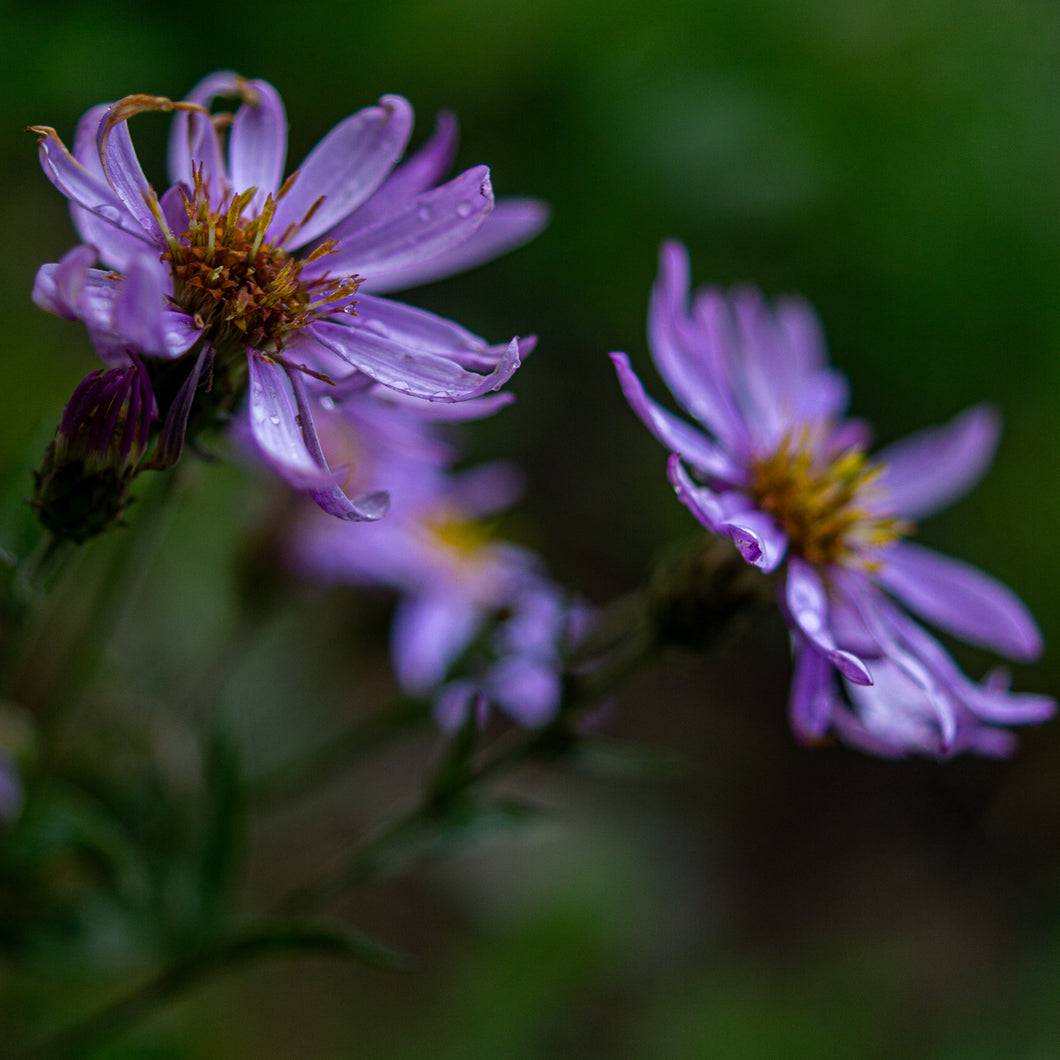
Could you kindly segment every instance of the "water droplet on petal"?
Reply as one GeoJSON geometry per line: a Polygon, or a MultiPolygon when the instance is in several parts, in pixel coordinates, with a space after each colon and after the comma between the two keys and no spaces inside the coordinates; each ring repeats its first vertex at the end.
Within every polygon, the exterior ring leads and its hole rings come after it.
{"type": "Polygon", "coordinates": [[[274,413],[269,416],[270,421],[274,426],[278,426],[280,423],[280,418],[278,414],[274,413]]]}
{"type": "Polygon", "coordinates": [[[382,337],[389,337],[389,330],[387,325],[377,318],[372,318],[364,321],[364,327],[374,332],[382,337]]]}
{"type": "Polygon", "coordinates": [[[459,204],[456,209],[457,214],[462,218],[467,218],[473,213],[473,207],[470,202],[464,201],[459,204]]]}
{"type": "Polygon", "coordinates": [[[117,207],[111,204],[104,203],[96,206],[93,211],[99,216],[109,221],[116,223],[120,221],[121,217],[121,210],[117,207]]]}
{"type": "Polygon", "coordinates": [[[421,205],[418,211],[418,216],[421,222],[429,222],[433,216],[433,211],[431,207],[427,205],[421,205]]]}

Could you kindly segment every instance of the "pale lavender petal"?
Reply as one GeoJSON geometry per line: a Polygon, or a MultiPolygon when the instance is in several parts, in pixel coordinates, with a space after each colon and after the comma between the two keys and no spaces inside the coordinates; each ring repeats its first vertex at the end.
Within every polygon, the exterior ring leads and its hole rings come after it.
{"type": "Polygon", "coordinates": [[[425,351],[410,351],[404,346],[369,330],[319,321],[306,330],[312,338],[350,365],[384,385],[402,393],[432,401],[453,402],[474,398],[499,389],[511,376],[520,364],[518,339],[511,340],[504,357],[491,372],[483,376],[469,372],[445,357],[425,351]]]}
{"type": "Polygon", "coordinates": [[[471,642],[483,618],[482,612],[468,596],[451,590],[404,598],[398,606],[391,626],[391,653],[396,675],[403,689],[410,693],[422,695],[437,686],[444,678],[450,666],[471,642]]]}
{"type": "Polygon", "coordinates": [[[873,678],[864,662],[852,653],[838,648],[829,626],[829,610],[828,597],[822,578],[813,567],[794,556],[789,558],[784,594],[784,602],[788,615],[810,644],[846,678],[855,684],[868,685],[873,684],[873,678]]]}
{"type": "Polygon", "coordinates": [[[157,240],[146,232],[106,181],[92,173],[73,158],[52,128],[44,127],[33,127],[41,136],[39,147],[40,161],[46,176],[64,196],[107,224],[114,226],[147,245],[155,245],[157,240]]]}
{"type": "Polygon", "coordinates": [[[413,117],[410,105],[400,96],[383,96],[378,106],[365,108],[339,123],[315,146],[303,163],[294,182],[279,202],[270,230],[271,238],[280,238],[290,225],[296,226],[295,232],[286,245],[292,249],[311,242],[331,229],[360,205],[377,189],[394,166],[404,149],[411,131],[413,117]],[[306,223],[302,223],[310,210],[321,197],[323,201],[306,223]]]}
{"type": "Polygon", "coordinates": [[[980,718],[1005,724],[1036,723],[1046,720],[1054,714],[1056,705],[1051,697],[1034,694],[1011,693],[997,684],[996,678],[981,685],[975,684],[963,673],[939,642],[898,608],[884,604],[879,608],[886,622],[904,644],[931,672],[934,680],[947,688],[949,692],[980,718]]]}
{"type": "Polygon", "coordinates": [[[678,452],[685,461],[707,476],[729,486],[746,485],[746,471],[733,463],[726,452],[700,432],[670,413],[647,396],[642,385],[630,366],[628,356],[623,353],[611,353],[611,358],[616,368],[623,393],[635,413],[656,438],[668,449],[678,452]]]}
{"type": "MultiPolygon", "coordinates": [[[[390,501],[389,494],[384,491],[374,491],[350,498],[336,483],[332,482],[326,485],[309,487],[309,493],[320,508],[329,514],[351,522],[376,521],[386,515],[390,501]]],[[[300,373],[288,369],[287,374],[295,399],[297,411],[296,422],[301,432],[302,439],[312,459],[321,471],[331,473],[316,432],[311,406],[300,373]]]]}
{"type": "Polygon", "coordinates": [[[142,170],[134,149],[126,119],[110,124],[109,116],[100,125],[97,132],[97,142],[104,173],[113,190],[153,243],[163,247],[164,241],[156,219],[147,202],[154,194],[142,170]]]}
{"type": "Polygon", "coordinates": [[[968,642],[995,650],[1013,659],[1031,661],[1039,656],[1043,647],[1040,631],[1028,609],[1010,589],[977,568],[910,542],[900,542],[890,550],[879,574],[881,583],[923,618],[968,642]]]}
{"type": "Polygon", "coordinates": [[[652,357],[660,373],[681,405],[729,447],[741,452],[746,447],[747,430],[729,387],[729,371],[725,359],[726,349],[732,347],[734,340],[727,322],[728,310],[721,296],[708,292],[700,294],[696,301],[698,318],[695,328],[685,312],[690,282],[687,250],[676,241],[667,241],[661,248],[659,274],[652,291],[649,312],[649,338],[652,357]]]}
{"type": "Polygon", "coordinates": [[[308,450],[298,423],[298,412],[292,397],[291,384],[283,368],[254,351],[249,351],[249,419],[254,440],[269,465],[297,489],[325,488],[334,484],[335,476],[320,467],[308,450]]]}
{"type": "Polygon", "coordinates": [[[36,276],[32,294],[33,303],[45,311],[69,320],[79,319],[82,296],[90,275],[94,274],[103,275],[91,267],[96,259],[95,247],[79,245],[68,251],[58,263],[41,265],[36,276]]]}
{"type": "Polygon", "coordinates": [[[878,454],[878,459],[887,468],[879,483],[888,492],[880,508],[907,518],[920,518],[946,507],[975,485],[992,461],[1000,431],[1000,419],[995,409],[985,403],[967,410],[945,425],[920,431],[886,448],[878,454]]]}
{"type": "Polygon", "coordinates": [[[737,511],[715,492],[694,482],[684,469],[678,454],[672,454],[668,462],[668,476],[679,498],[708,530],[733,541],[745,561],[767,572],[775,570],[783,558],[787,547],[787,538],[766,513],[749,510],[737,511]]]}
{"type": "Polygon", "coordinates": [[[794,670],[789,700],[789,721],[794,734],[803,743],[811,744],[819,742],[828,731],[838,702],[834,668],[826,658],[800,638],[794,638],[794,670]]]}
{"type": "Polygon", "coordinates": [[[274,86],[262,80],[243,81],[241,87],[245,101],[235,114],[229,138],[229,160],[232,185],[237,193],[256,187],[258,192],[254,199],[254,210],[260,211],[268,194],[275,195],[281,186],[287,151],[287,119],[282,101],[274,86]]]}
{"type": "Polygon", "coordinates": [[[737,395],[744,403],[746,420],[754,424],[757,440],[769,448],[773,446],[791,425],[797,381],[794,374],[795,364],[786,343],[786,335],[779,328],[760,291],[747,287],[734,290],[727,300],[735,322],[739,352],[734,366],[738,366],[738,376],[742,381],[742,393],[737,395]]]}
{"type": "MultiPolygon", "coordinates": [[[[507,351],[507,344],[495,346],[452,321],[425,310],[392,300],[358,294],[357,317],[344,316],[340,318],[341,324],[355,330],[366,329],[411,350],[428,352],[441,355],[470,370],[492,370],[507,351]]],[[[525,353],[521,343],[520,354],[524,357],[525,353]]]]}
{"type": "Polygon", "coordinates": [[[493,208],[480,226],[463,242],[432,257],[398,271],[379,276],[369,275],[361,289],[379,293],[404,289],[436,281],[474,268],[523,245],[538,235],[548,223],[551,211],[539,200],[507,197],[495,201],[493,208]]]}
{"type": "MultiPolygon", "coordinates": [[[[143,353],[158,356],[172,356],[170,349],[169,317],[174,316],[167,300],[173,286],[167,272],[161,271],[159,261],[146,259],[141,255],[131,261],[121,285],[121,293],[115,304],[111,326],[114,331],[126,337],[134,348],[143,353]]],[[[188,314],[178,314],[184,319],[188,319],[188,314]]],[[[177,355],[186,351],[186,346],[177,355]]]]}
{"type": "MultiPolygon", "coordinates": [[[[924,632],[888,602],[881,592],[861,575],[833,570],[833,588],[838,593],[846,593],[859,612],[870,634],[880,646],[886,658],[898,668],[904,676],[925,693],[927,702],[933,711],[942,736],[944,751],[952,749],[958,727],[953,682],[939,676],[937,669],[927,665],[921,645],[909,645],[909,631],[924,632]]],[[[924,633],[926,640],[935,643],[924,633]]]]}
{"type": "Polygon", "coordinates": [[[515,721],[526,728],[541,728],[554,718],[560,701],[562,684],[555,665],[521,656],[509,656],[497,662],[484,679],[487,694],[515,721]]]}
{"type": "MultiPolygon", "coordinates": [[[[509,392],[496,393],[478,398],[455,403],[424,403],[418,399],[411,398],[389,391],[390,399],[404,408],[415,408],[418,417],[425,420],[456,422],[483,418],[491,416],[514,401],[516,396],[509,392]]],[[[520,356],[525,357],[521,342],[520,347],[520,356]]]]}
{"type": "MultiPolygon", "coordinates": [[[[123,270],[132,258],[143,253],[144,245],[141,235],[134,236],[71,201],[70,207],[73,223],[84,243],[90,244],[96,248],[100,258],[108,267],[123,270]]],[[[109,109],[109,105],[103,104],[92,108],[80,119],[76,129],[72,156],[90,172],[101,180],[105,179],[97,147],[97,131],[100,123],[109,109]]]]}
{"type": "Polygon", "coordinates": [[[793,363],[794,375],[798,378],[804,378],[819,369],[827,367],[827,345],[818,315],[809,302],[798,296],[787,296],[779,299],[775,305],[776,319],[786,335],[788,351],[793,363]]]}
{"type": "Polygon", "coordinates": [[[367,277],[383,277],[421,263],[465,241],[483,222],[494,205],[488,167],[479,166],[465,172],[448,183],[410,200],[397,212],[345,239],[334,254],[322,256],[303,270],[309,278],[326,273],[355,273],[367,277]]]}
{"type": "MultiPolygon", "coordinates": [[[[194,168],[201,165],[211,201],[218,202],[229,179],[220,141],[213,123],[207,114],[197,111],[175,111],[171,127],[168,155],[170,181],[174,184],[182,182],[191,188],[194,168]]],[[[233,71],[219,71],[205,77],[186,95],[185,101],[199,105],[208,112],[215,97],[240,97],[242,78],[233,71]]]]}
{"type": "Polygon", "coordinates": [[[519,500],[525,490],[525,477],[517,465],[503,460],[495,460],[454,475],[450,482],[450,496],[457,509],[475,518],[493,516],[503,511],[519,500]]]}
{"type": "Polygon", "coordinates": [[[438,183],[450,169],[456,153],[457,126],[455,116],[448,112],[441,112],[438,117],[435,130],[431,137],[421,148],[395,169],[378,190],[364,203],[326,234],[340,242],[362,229],[370,226],[401,208],[407,199],[417,195],[438,183]]]}

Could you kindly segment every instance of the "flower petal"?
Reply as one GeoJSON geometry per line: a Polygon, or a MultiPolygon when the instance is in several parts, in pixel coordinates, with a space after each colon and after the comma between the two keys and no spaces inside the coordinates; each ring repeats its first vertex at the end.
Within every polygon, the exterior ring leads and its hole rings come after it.
{"type": "Polygon", "coordinates": [[[97,256],[94,247],[78,245],[66,253],[59,263],[42,265],[38,270],[33,287],[32,300],[37,306],[45,311],[69,320],[79,319],[82,296],[90,275],[101,272],[91,268],[97,256]]]}
{"type": "Polygon", "coordinates": [[[430,258],[401,270],[367,278],[361,289],[379,293],[404,289],[428,283],[467,271],[521,246],[537,236],[549,222],[549,208],[539,200],[508,197],[495,201],[493,209],[478,228],[463,242],[430,258]]]}
{"type": "Polygon", "coordinates": [[[881,583],[923,618],[968,642],[995,650],[1013,659],[1031,661],[1042,652],[1042,638],[1036,622],[1024,604],[1010,589],[977,568],[910,542],[902,541],[889,550],[879,575],[881,583]]]}
{"type": "Polygon", "coordinates": [[[253,438],[269,465],[291,484],[301,489],[326,487],[333,484],[335,476],[318,465],[306,446],[298,420],[296,405],[292,399],[291,383],[282,367],[251,350],[248,357],[249,369],[249,417],[253,438]]]}
{"type": "Polygon", "coordinates": [[[131,140],[127,120],[112,121],[113,111],[120,104],[113,104],[99,126],[97,132],[97,144],[105,176],[110,185],[127,210],[136,220],[153,244],[165,245],[157,220],[148,204],[154,193],[144,175],[131,140]]]}
{"type": "MultiPolygon", "coordinates": [[[[376,521],[386,515],[389,508],[389,494],[384,491],[374,491],[350,498],[338,485],[333,482],[318,486],[310,486],[309,492],[319,507],[329,514],[351,522],[376,521]]],[[[331,473],[316,432],[310,404],[300,374],[296,371],[287,371],[288,379],[294,394],[298,413],[296,420],[306,447],[311,458],[322,471],[331,473]]]]}
{"type": "Polygon", "coordinates": [[[425,144],[392,172],[373,195],[326,234],[340,243],[355,233],[398,211],[407,200],[431,188],[441,180],[451,167],[456,154],[457,128],[455,116],[448,112],[441,112],[438,116],[435,131],[425,144]]]}
{"type": "Polygon", "coordinates": [[[499,660],[484,678],[488,695],[514,721],[526,728],[541,728],[554,718],[561,696],[561,681],[556,665],[514,654],[499,660]]]}
{"type": "Polygon", "coordinates": [[[308,334],[326,349],[340,357],[347,363],[383,385],[402,393],[431,401],[455,402],[481,396],[499,389],[511,376],[521,363],[519,341],[513,338],[507,348],[504,356],[489,374],[479,375],[465,370],[448,358],[423,350],[410,350],[405,346],[365,328],[352,327],[319,321],[307,329],[308,334]]]}
{"type": "Polygon", "coordinates": [[[794,637],[794,670],[789,700],[789,721],[794,734],[802,743],[813,744],[819,742],[829,730],[838,702],[834,668],[820,652],[811,647],[800,637],[794,637]]]}
{"type": "Polygon", "coordinates": [[[296,229],[286,245],[290,250],[310,242],[334,227],[362,203],[378,188],[403,152],[412,128],[412,110],[406,100],[398,96],[383,96],[378,106],[364,108],[336,125],[307,156],[292,185],[280,200],[270,230],[271,237],[278,240],[291,225],[296,229]],[[307,218],[308,214],[320,199],[320,206],[307,218]]]}
{"type": "Polygon", "coordinates": [[[413,694],[425,694],[443,681],[450,666],[471,642],[483,618],[482,612],[468,596],[447,586],[427,594],[407,597],[399,603],[391,626],[391,654],[396,676],[403,689],[413,694]]]}
{"type": "Polygon", "coordinates": [[[260,211],[268,194],[275,195],[281,186],[287,151],[287,121],[282,101],[274,86],[263,80],[241,81],[240,87],[244,100],[234,117],[229,139],[229,165],[233,189],[238,193],[257,186],[258,192],[253,201],[253,210],[260,211]]]}
{"type": "Polygon", "coordinates": [[[767,514],[751,510],[735,510],[713,491],[697,484],[689,477],[682,464],[679,454],[672,454],[668,462],[668,475],[678,497],[707,529],[733,541],[745,561],[767,572],[775,570],[783,558],[787,547],[787,538],[767,514]]]}
{"type": "Polygon", "coordinates": [[[240,97],[243,79],[233,71],[218,71],[201,80],[185,97],[186,101],[202,107],[204,111],[175,111],[170,131],[168,157],[170,181],[174,184],[183,183],[190,187],[194,185],[194,168],[201,166],[211,202],[219,202],[225,186],[230,183],[217,130],[207,113],[216,97],[240,97]]]}
{"type": "Polygon", "coordinates": [[[385,217],[369,228],[361,230],[343,241],[335,253],[322,256],[303,270],[309,279],[324,272],[382,277],[416,266],[465,241],[483,222],[494,205],[488,167],[480,166],[466,171],[447,183],[406,202],[399,212],[385,217]]]}
{"type": "Polygon", "coordinates": [[[888,495],[880,507],[903,517],[918,519],[946,507],[975,485],[992,461],[1000,431],[1000,419],[995,409],[985,404],[970,408],[945,425],[920,431],[886,448],[878,454],[878,459],[886,468],[879,482],[888,495]]]}
{"type": "MultiPolygon", "coordinates": [[[[73,223],[84,243],[93,245],[98,251],[100,258],[108,267],[123,271],[131,259],[143,253],[144,245],[141,234],[134,236],[71,201],[70,206],[73,223]]],[[[106,181],[97,146],[97,131],[109,108],[106,103],[92,108],[79,120],[75,134],[72,157],[101,181],[106,181]]]]}
{"type": "Polygon", "coordinates": [[[65,197],[96,217],[134,237],[146,245],[154,246],[156,241],[139,223],[108,183],[78,163],[65,147],[53,129],[46,127],[32,127],[32,131],[40,134],[39,154],[41,164],[46,176],[65,197]]]}
{"type": "Polygon", "coordinates": [[[784,605],[789,617],[810,644],[846,678],[857,685],[871,685],[874,681],[865,663],[852,653],[838,648],[828,624],[829,613],[828,598],[822,579],[815,569],[795,556],[789,558],[784,593],[784,605]]]}
{"type": "Polygon", "coordinates": [[[667,241],[660,251],[659,275],[652,290],[649,311],[649,340],[652,357],[660,374],[682,406],[730,448],[741,451],[747,447],[747,427],[731,392],[729,359],[735,343],[728,308],[720,294],[710,291],[698,293],[695,304],[696,320],[692,320],[686,311],[690,282],[688,255],[684,247],[675,241],[667,241]]]}
{"type": "Polygon", "coordinates": [[[746,475],[743,469],[737,468],[723,450],[699,431],[673,415],[649,398],[631,367],[627,355],[623,353],[611,353],[611,358],[616,368],[623,393],[635,413],[656,438],[667,448],[678,452],[684,460],[702,473],[729,486],[745,485],[746,475]]]}

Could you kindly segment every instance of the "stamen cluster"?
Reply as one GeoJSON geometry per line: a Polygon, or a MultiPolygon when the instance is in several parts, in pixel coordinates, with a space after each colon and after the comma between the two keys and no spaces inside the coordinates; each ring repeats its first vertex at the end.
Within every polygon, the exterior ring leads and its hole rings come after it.
{"type": "Polygon", "coordinates": [[[227,192],[218,207],[211,207],[202,166],[196,168],[192,196],[180,189],[189,227],[178,238],[165,228],[167,247],[162,256],[174,273],[174,301],[195,317],[220,350],[232,342],[268,353],[279,353],[288,334],[339,309],[355,313],[353,298],[362,280],[359,276],[321,277],[305,283],[301,276],[303,266],[335,251],[335,240],[326,240],[304,257],[295,257],[282,248],[299,226],[292,225],[274,241],[266,241],[278,200],[287,192],[297,174],[288,179],[275,198],[270,194],[258,216],[245,216],[258,189],[251,188],[237,194],[227,192]]]}
{"type": "Polygon", "coordinates": [[[865,555],[865,550],[879,550],[909,532],[908,524],[898,519],[874,515],[866,503],[885,466],[870,460],[862,450],[853,447],[824,458],[813,451],[806,430],[797,436],[787,435],[772,455],[752,460],[750,492],[761,509],[770,513],[789,540],[789,550],[809,563],[821,567],[833,564],[872,566],[874,561],[865,555]]]}

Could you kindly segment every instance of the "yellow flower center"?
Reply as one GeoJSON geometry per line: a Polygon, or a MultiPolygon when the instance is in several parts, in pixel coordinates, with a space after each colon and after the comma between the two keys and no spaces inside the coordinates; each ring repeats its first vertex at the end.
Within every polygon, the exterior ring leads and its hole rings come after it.
{"type": "Polygon", "coordinates": [[[813,453],[808,432],[802,431],[797,439],[788,434],[772,455],[752,461],[750,492],[760,509],[770,513],[787,536],[790,552],[816,566],[857,564],[872,569],[876,564],[870,553],[888,545],[912,530],[910,524],[901,520],[873,514],[865,502],[880,491],[877,483],[885,465],[870,461],[863,451],[854,447],[827,458],[813,453]]]}

